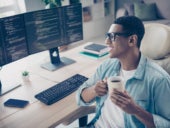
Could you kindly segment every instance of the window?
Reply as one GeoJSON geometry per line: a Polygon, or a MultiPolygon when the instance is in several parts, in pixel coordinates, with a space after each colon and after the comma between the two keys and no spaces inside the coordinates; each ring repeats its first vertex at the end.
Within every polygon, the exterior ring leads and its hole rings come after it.
{"type": "Polygon", "coordinates": [[[24,0],[0,0],[0,10],[1,14],[0,12],[0,18],[13,15],[25,12],[26,8],[25,10],[25,5],[24,0]]]}

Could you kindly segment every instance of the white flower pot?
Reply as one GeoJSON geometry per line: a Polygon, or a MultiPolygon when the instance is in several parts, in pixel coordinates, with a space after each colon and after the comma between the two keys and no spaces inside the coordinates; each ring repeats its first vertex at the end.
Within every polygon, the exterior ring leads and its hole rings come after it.
{"type": "Polygon", "coordinates": [[[25,76],[22,76],[23,81],[27,82],[31,80],[29,80],[29,75],[25,76]]]}

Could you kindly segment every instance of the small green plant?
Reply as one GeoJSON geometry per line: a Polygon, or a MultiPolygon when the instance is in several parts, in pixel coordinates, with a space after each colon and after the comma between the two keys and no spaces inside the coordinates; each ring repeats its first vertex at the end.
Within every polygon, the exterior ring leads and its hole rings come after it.
{"type": "MultiPolygon", "coordinates": [[[[48,4],[50,8],[58,7],[62,6],[62,1],[65,1],[63,0],[42,0],[42,2],[44,2],[47,6],[48,4]]],[[[70,4],[79,3],[80,3],[80,0],[69,0],[70,4]]]]}
{"type": "Polygon", "coordinates": [[[27,71],[23,71],[22,74],[22,76],[28,76],[29,74],[29,72],[27,71]]]}
{"type": "Polygon", "coordinates": [[[65,0],[42,0],[47,6],[49,3],[50,7],[51,8],[56,7],[60,7],[62,4],[62,2],[60,2],[65,0]]]}

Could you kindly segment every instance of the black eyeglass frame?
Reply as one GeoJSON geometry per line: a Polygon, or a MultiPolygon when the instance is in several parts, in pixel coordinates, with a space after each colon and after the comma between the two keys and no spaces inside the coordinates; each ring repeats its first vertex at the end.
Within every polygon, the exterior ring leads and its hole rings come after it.
{"type": "Polygon", "coordinates": [[[131,35],[132,35],[134,34],[123,32],[122,33],[116,32],[112,32],[110,33],[106,33],[106,38],[109,38],[110,41],[115,41],[117,35],[118,36],[122,36],[127,37],[131,35]]]}

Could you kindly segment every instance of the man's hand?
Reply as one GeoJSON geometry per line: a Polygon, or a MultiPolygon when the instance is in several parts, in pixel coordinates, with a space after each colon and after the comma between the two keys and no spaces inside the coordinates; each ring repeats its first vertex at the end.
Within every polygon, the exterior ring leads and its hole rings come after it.
{"type": "Polygon", "coordinates": [[[107,84],[106,80],[102,80],[104,81],[98,81],[95,86],[94,89],[97,97],[98,96],[102,96],[106,94],[107,94],[108,90],[107,84]]]}
{"type": "Polygon", "coordinates": [[[126,91],[122,92],[116,89],[114,89],[110,97],[112,102],[116,104],[118,106],[125,112],[129,114],[131,114],[135,116],[148,128],[155,128],[155,124],[154,123],[152,114],[146,111],[135,103],[133,99],[131,97],[126,91]]]}
{"type": "Polygon", "coordinates": [[[102,96],[106,94],[107,94],[108,91],[107,84],[106,80],[102,80],[100,81],[99,81],[93,86],[86,88],[82,91],[81,96],[85,103],[86,102],[87,103],[91,101],[97,96],[102,96]]]}
{"type": "Polygon", "coordinates": [[[137,110],[138,106],[134,101],[129,95],[126,91],[122,92],[116,89],[114,89],[113,92],[110,97],[112,102],[116,104],[118,106],[124,111],[127,113],[131,114],[133,115],[137,113],[137,110]]]}

